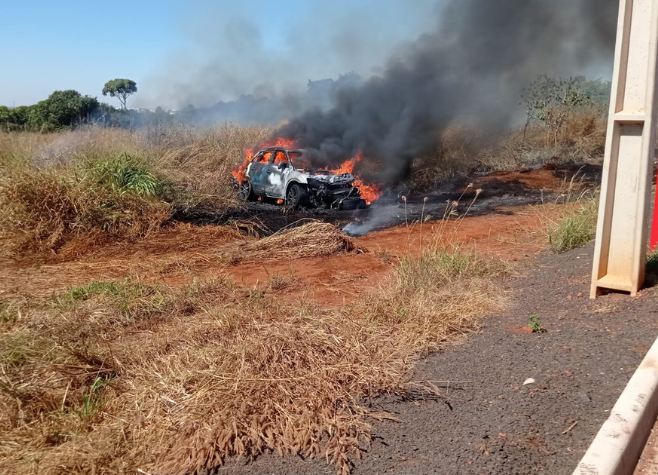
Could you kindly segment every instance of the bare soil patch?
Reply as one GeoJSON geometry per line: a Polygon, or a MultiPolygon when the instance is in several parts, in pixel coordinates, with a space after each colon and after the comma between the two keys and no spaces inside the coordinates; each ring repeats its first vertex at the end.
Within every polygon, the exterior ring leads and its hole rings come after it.
{"type": "Polygon", "coordinates": [[[124,243],[102,248],[94,254],[76,261],[30,266],[6,260],[0,268],[0,296],[14,294],[43,296],[92,281],[121,280],[135,276],[147,283],[162,283],[175,286],[191,282],[194,278],[215,276],[226,273],[242,285],[266,287],[271,275],[294,276],[295,284],[280,294],[292,299],[305,295],[321,304],[336,304],[349,303],[364,291],[375,285],[389,272],[392,265],[405,255],[418,255],[421,249],[432,243],[432,227],[445,226],[443,233],[455,243],[464,244],[483,254],[494,254],[512,261],[533,255],[545,247],[543,221],[546,216],[557,215],[561,209],[557,205],[499,208],[495,214],[471,217],[458,222],[426,223],[422,232],[419,225],[395,227],[353,239],[356,247],[368,251],[317,257],[273,259],[266,262],[231,265],[220,258],[220,249],[228,243],[247,239],[231,227],[181,225],[174,229],[158,233],[133,244],[124,243]]]}

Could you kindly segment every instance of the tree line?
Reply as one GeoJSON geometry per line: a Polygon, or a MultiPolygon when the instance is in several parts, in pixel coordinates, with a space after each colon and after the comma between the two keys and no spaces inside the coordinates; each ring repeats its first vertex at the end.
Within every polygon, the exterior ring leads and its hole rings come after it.
{"type": "MultiPolygon", "coordinates": [[[[100,102],[94,97],[83,95],[74,90],[55,91],[45,100],[33,105],[10,108],[0,105],[0,129],[8,131],[23,130],[47,132],[74,128],[87,124],[124,128],[149,127],[164,128],[178,123],[193,124],[203,126],[225,121],[241,124],[276,124],[301,111],[290,108],[286,101],[245,95],[234,101],[220,102],[204,108],[195,108],[191,105],[174,112],[168,112],[159,107],[154,110],[131,110],[126,107],[127,98],[137,92],[136,82],[126,79],[114,79],[105,84],[101,94],[119,99],[120,108],[100,102]]],[[[545,126],[549,139],[556,143],[567,117],[585,108],[596,108],[604,116],[607,112],[611,82],[599,80],[589,81],[582,77],[566,79],[556,78],[540,75],[523,90],[521,103],[526,109],[526,130],[530,123],[537,122],[545,126]]],[[[332,99],[342,87],[356,87],[363,81],[358,75],[351,73],[332,80],[309,81],[306,93],[299,98],[298,105],[302,108],[318,107],[323,108],[330,107],[332,99]]]]}
{"type": "Polygon", "coordinates": [[[127,97],[137,92],[136,82],[128,79],[114,79],[106,83],[102,91],[104,96],[116,97],[122,106],[119,110],[108,104],[99,102],[97,98],[86,95],[81,95],[78,91],[72,90],[55,91],[48,98],[33,105],[10,108],[6,106],[0,106],[0,128],[7,131],[24,130],[47,132],[68,128],[72,128],[91,123],[99,123],[104,125],[124,127],[129,126],[134,119],[126,108],[127,97]]]}

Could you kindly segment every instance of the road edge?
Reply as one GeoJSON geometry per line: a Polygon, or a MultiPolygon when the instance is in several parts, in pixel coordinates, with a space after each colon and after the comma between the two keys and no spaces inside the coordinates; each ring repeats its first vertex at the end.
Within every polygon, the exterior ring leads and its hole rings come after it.
{"type": "Polygon", "coordinates": [[[612,409],[609,417],[604,423],[576,469],[572,475],[632,475],[658,415],[658,338],[649,350],[612,409]]]}

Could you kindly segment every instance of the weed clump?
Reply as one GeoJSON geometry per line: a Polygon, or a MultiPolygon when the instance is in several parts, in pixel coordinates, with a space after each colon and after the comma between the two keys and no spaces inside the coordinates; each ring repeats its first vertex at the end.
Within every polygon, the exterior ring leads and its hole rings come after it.
{"type": "Polygon", "coordinates": [[[91,163],[87,165],[89,169],[96,179],[98,184],[102,187],[118,193],[131,193],[139,196],[152,197],[159,196],[160,198],[168,185],[167,181],[159,178],[151,171],[145,163],[138,158],[125,153],[120,155],[111,157],[91,163]]]}
{"type": "Polygon", "coordinates": [[[536,315],[530,315],[529,320],[528,326],[532,331],[534,333],[542,333],[544,330],[540,317],[536,315]]]}
{"type": "Polygon", "coordinates": [[[591,240],[596,230],[596,225],[598,206],[598,200],[591,198],[579,200],[575,208],[565,212],[561,219],[556,222],[551,223],[548,227],[547,232],[548,243],[552,251],[556,253],[561,253],[582,246],[591,240]]]}
{"type": "Polygon", "coordinates": [[[658,276],[658,248],[653,249],[647,252],[646,263],[646,272],[658,276]]]}

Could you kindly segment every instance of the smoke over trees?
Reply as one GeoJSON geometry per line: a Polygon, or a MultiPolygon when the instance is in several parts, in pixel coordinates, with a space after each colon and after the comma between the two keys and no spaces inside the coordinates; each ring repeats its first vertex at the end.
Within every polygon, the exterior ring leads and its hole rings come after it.
{"type": "Polygon", "coordinates": [[[294,139],[297,145],[307,149],[318,165],[335,165],[361,151],[383,165],[381,180],[392,181],[405,176],[412,158],[424,152],[435,143],[438,133],[452,123],[468,124],[494,130],[509,127],[517,118],[520,91],[538,74],[569,75],[612,63],[617,18],[618,0],[451,0],[438,4],[435,30],[423,35],[390,58],[381,73],[370,78],[359,86],[345,88],[337,92],[333,106],[325,110],[309,109],[276,131],[276,135],[294,139]]]}

